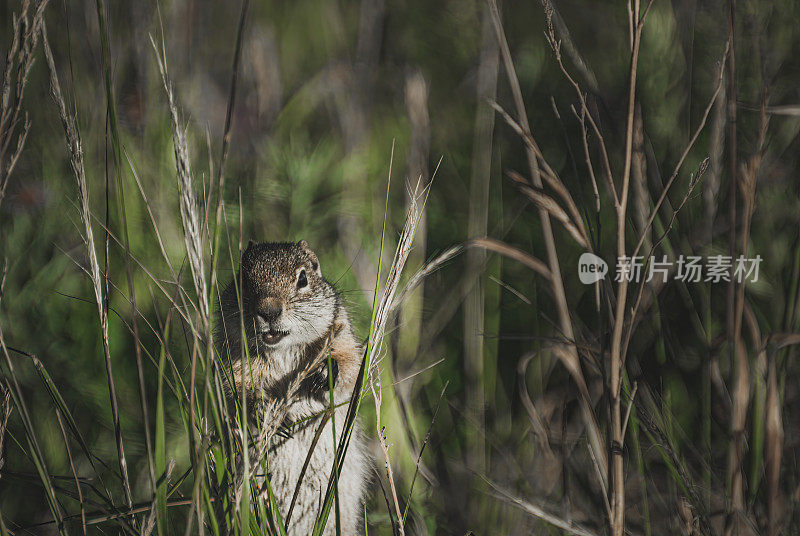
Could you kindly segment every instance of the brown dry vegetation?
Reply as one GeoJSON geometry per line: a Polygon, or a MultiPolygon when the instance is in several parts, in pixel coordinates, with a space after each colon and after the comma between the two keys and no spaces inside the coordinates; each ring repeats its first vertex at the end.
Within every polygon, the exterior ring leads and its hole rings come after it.
{"type": "MultiPolygon", "coordinates": [[[[317,251],[326,274],[343,292],[365,343],[363,363],[333,467],[340,468],[357,418],[368,432],[375,460],[364,531],[376,534],[674,534],[697,535],[793,534],[800,531],[796,344],[800,343],[800,193],[795,176],[798,133],[798,7],[791,2],[588,2],[406,2],[238,4],[238,9],[190,0],[161,3],[20,1],[1,6],[5,57],[0,105],[0,341],[3,368],[0,433],[0,534],[116,532],[130,534],[285,534],[284,517],[271,499],[264,452],[247,448],[278,433],[288,399],[269,405],[258,430],[244,433],[247,397],[224,395],[233,368],[213,343],[220,290],[234,275],[243,241],[307,239],[317,251]],[[664,280],[578,282],[578,258],[589,251],[605,260],[613,273],[621,257],[672,262],[664,280]],[[738,281],[732,265],[720,281],[676,279],[679,256],[761,257],[759,281],[738,281]]],[[[325,491],[316,532],[336,516],[336,478],[325,491]]]]}

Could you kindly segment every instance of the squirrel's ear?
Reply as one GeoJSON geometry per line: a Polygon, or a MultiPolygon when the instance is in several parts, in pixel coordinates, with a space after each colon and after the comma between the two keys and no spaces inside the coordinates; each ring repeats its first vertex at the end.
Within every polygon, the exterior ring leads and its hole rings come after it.
{"type": "Polygon", "coordinates": [[[307,241],[305,240],[300,240],[297,244],[308,254],[311,259],[312,269],[319,275],[321,275],[321,270],[318,259],[315,253],[311,249],[307,241]]]}

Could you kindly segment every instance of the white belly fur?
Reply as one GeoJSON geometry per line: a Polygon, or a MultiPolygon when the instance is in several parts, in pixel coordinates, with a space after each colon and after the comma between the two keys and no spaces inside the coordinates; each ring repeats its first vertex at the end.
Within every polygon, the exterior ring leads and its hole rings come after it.
{"type": "MultiPolygon", "coordinates": [[[[335,448],[332,435],[333,424],[329,421],[322,432],[305,473],[289,522],[288,536],[310,536],[317,516],[322,509],[324,498],[334,461],[335,448]]],[[[321,420],[317,418],[310,425],[294,431],[289,439],[274,436],[266,462],[271,484],[281,516],[285,520],[304,464],[321,420]]],[[[361,506],[365,476],[366,459],[360,431],[356,424],[338,483],[338,489],[341,535],[346,536],[356,536],[363,525],[361,506]]],[[[338,443],[347,411],[347,407],[340,407],[336,412],[336,443],[338,443]]],[[[331,509],[324,536],[335,535],[335,505],[331,509]]]]}

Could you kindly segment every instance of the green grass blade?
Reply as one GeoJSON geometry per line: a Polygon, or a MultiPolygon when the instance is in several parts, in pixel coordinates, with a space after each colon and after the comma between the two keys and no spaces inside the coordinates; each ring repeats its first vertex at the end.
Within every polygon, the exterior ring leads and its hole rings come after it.
{"type": "Polygon", "coordinates": [[[268,496],[270,511],[272,515],[268,516],[270,524],[274,531],[277,531],[278,536],[286,536],[287,532],[287,528],[280,512],[269,478],[265,477],[264,482],[268,496]]]}
{"type": "Polygon", "coordinates": [[[155,444],[154,460],[155,464],[155,472],[157,476],[156,497],[156,523],[159,536],[166,536],[169,531],[167,520],[166,446],[164,399],[164,389],[167,347],[169,339],[169,314],[164,327],[164,342],[159,353],[157,394],[156,405],[155,444]]]}
{"type": "Polygon", "coordinates": [[[0,342],[6,362],[11,380],[6,378],[6,387],[12,398],[14,405],[18,408],[25,432],[29,450],[29,456],[33,462],[40,479],[45,490],[46,499],[51,512],[61,534],[66,536],[61,509],[56,497],[54,488],[35,434],[35,429],[21,395],[21,390],[3,338],[0,330],[0,342]],[[13,388],[11,384],[13,380],[13,388]]]}
{"type": "Polygon", "coordinates": [[[107,470],[112,471],[104,462],[91,453],[87,443],[80,431],[73,416],[55,383],[39,358],[32,354],[22,352],[17,350],[12,350],[31,359],[39,377],[52,401],[57,407],[61,413],[68,428],[78,443],[81,449],[84,453],[109,498],[112,496],[106,486],[94,461],[96,461],[102,464],[107,470]]]}
{"type": "MultiPolygon", "coordinates": [[[[242,531],[249,530],[250,522],[251,500],[251,485],[250,464],[248,436],[247,389],[243,386],[241,393],[241,411],[239,415],[240,420],[239,425],[242,432],[243,455],[242,482],[243,487],[241,501],[238,506],[240,513],[240,528],[242,531]]],[[[240,327],[242,340],[246,340],[246,335],[243,318],[240,314],[240,327]]],[[[249,349],[246,344],[243,347],[248,368],[250,367],[250,360],[249,349]]]]}
{"type": "MultiPolygon", "coordinates": [[[[332,439],[334,446],[337,441],[336,434],[335,409],[333,375],[332,358],[329,351],[327,360],[328,374],[330,411],[331,415],[332,439]]],[[[335,511],[335,524],[337,536],[341,536],[340,507],[338,489],[338,476],[335,464],[333,465],[332,472],[334,483],[335,511]]]]}
{"type": "Polygon", "coordinates": [[[360,393],[362,388],[366,372],[370,366],[370,346],[375,335],[378,300],[382,270],[382,262],[385,243],[389,204],[389,196],[391,180],[391,163],[390,159],[389,179],[387,186],[376,280],[374,292],[369,335],[361,365],[351,399],[340,440],[334,458],[334,470],[329,480],[322,509],[317,518],[312,534],[316,536],[321,536],[326,526],[333,500],[334,484],[342,470],[347,449],[355,424],[355,420],[361,401],[360,393]]]}

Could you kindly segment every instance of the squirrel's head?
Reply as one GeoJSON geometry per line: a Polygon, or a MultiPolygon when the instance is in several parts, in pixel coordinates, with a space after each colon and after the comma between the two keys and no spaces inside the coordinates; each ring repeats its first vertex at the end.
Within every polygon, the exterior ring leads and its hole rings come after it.
{"type": "MultiPolygon", "coordinates": [[[[335,317],[338,300],[335,290],[322,276],[318,259],[305,240],[295,243],[260,243],[250,242],[241,259],[240,274],[243,320],[250,347],[269,352],[280,347],[307,344],[314,342],[326,335],[335,317]]],[[[231,284],[222,296],[223,319],[228,337],[236,339],[241,330],[238,322],[240,311],[236,294],[237,281],[231,284]]]]}

